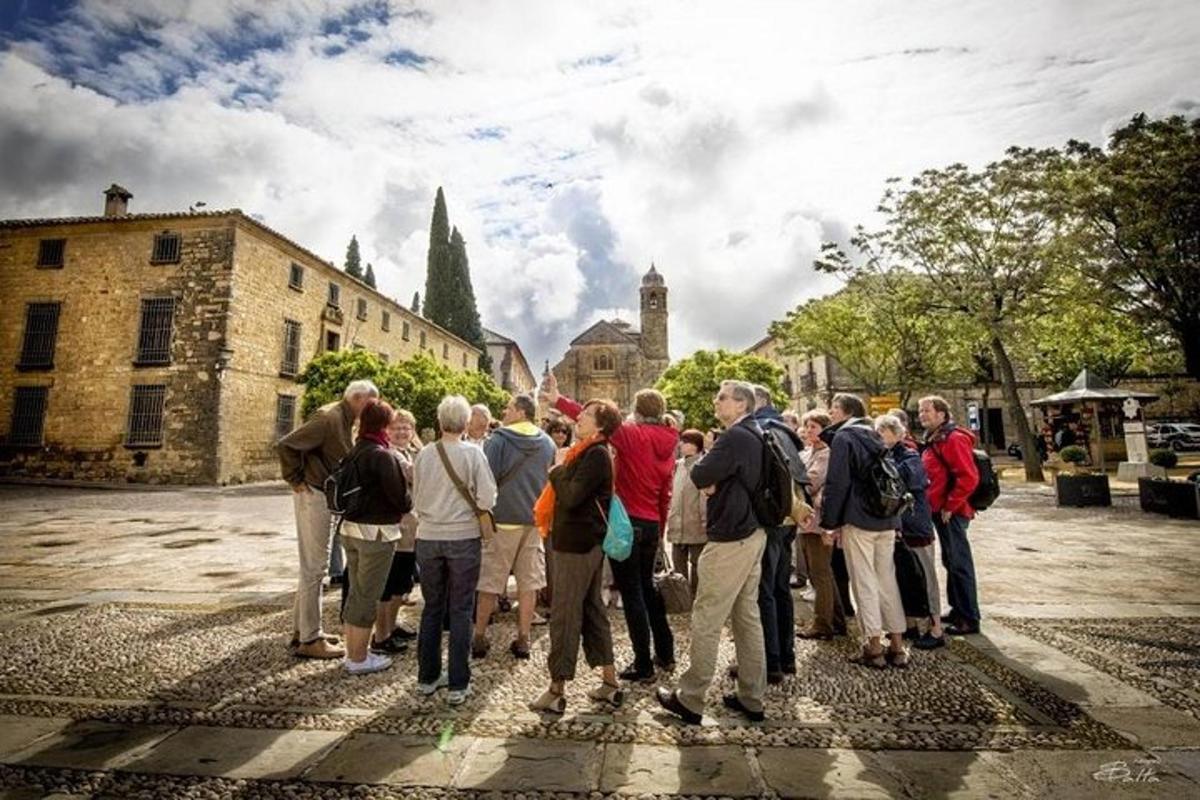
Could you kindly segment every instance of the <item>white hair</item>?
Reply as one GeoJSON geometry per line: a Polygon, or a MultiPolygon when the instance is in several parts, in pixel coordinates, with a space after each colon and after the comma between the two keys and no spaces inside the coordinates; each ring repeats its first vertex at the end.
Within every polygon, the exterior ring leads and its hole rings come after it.
{"type": "Polygon", "coordinates": [[[471,411],[471,407],[466,398],[460,395],[450,395],[443,398],[437,408],[437,418],[439,426],[442,432],[457,433],[462,433],[466,428],[471,411]]]}
{"type": "Polygon", "coordinates": [[[365,394],[371,397],[379,397],[380,393],[377,387],[372,381],[364,379],[359,379],[351,382],[346,388],[343,395],[344,399],[348,400],[355,396],[365,394]]]}
{"type": "Polygon", "coordinates": [[[723,380],[720,385],[723,389],[728,387],[731,397],[735,400],[743,404],[745,409],[744,413],[752,413],[756,410],[755,407],[756,399],[753,385],[747,382],[735,380],[723,380]]]}
{"type": "Polygon", "coordinates": [[[470,412],[483,414],[486,419],[491,420],[492,417],[490,408],[486,404],[478,403],[470,406],[470,412]]]}
{"type": "Polygon", "coordinates": [[[897,416],[889,414],[878,416],[874,421],[874,427],[876,431],[888,430],[899,439],[903,439],[907,432],[905,425],[897,416]]]}

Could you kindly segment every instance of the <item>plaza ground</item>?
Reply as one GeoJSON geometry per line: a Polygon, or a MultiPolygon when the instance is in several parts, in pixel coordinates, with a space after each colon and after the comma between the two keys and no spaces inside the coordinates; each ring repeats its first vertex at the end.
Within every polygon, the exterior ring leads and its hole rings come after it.
{"type": "MultiPolygon", "coordinates": [[[[934,653],[917,652],[911,670],[876,672],[846,664],[852,642],[797,642],[798,674],[768,691],[766,724],[753,725],[723,711],[719,695],[733,686],[724,677],[711,690],[704,726],[686,727],[658,709],[651,686],[635,686],[617,714],[590,705],[585,695],[596,679],[581,672],[562,720],[542,718],[524,708],[545,687],[546,628],[536,628],[532,661],[515,661],[504,648],[514,631],[510,614],[492,628],[493,655],[474,665],[473,697],[459,709],[415,694],[415,657],[410,652],[385,673],[349,679],[335,662],[296,661],[286,652],[295,557],[290,498],[282,484],[224,489],[126,491],[0,486],[0,798],[101,797],[287,798],[704,796],[856,797],[1200,797],[1200,524],[1145,515],[1125,496],[1111,509],[1058,509],[1045,487],[1013,486],[972,528],[984,616],[984,632],[934,653]]],[[[613,612],[618,664],[632,658],[620,613],[613,612]]],[[[678,653],[686,663],[688,619],[674,616],[678,653]]],[[[327,628],[337,630],[335,602],[326,603],[327,628]]],[[[732,644],[725,644],[718,674],[733,660],[732,644]]],[[[414,626],[418,608],[408,607],[401,619],[414,626]]]]}

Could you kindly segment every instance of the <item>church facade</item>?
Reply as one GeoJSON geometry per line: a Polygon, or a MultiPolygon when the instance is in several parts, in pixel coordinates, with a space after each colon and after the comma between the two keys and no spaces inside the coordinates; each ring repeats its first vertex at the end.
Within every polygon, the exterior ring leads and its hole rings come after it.
{"type": "Polygon", "coordinates": [[[667,288],[664,280],[653,264],[642,279],[640,290],[640,331],[623,320],[599,321],[575,338],[561,361],[552,368],[561,392],[582,402],[593,397],[613,399],[624,410],[631,410],[635,393],[640,389],[653,386],[669,364],[667,288]]]}

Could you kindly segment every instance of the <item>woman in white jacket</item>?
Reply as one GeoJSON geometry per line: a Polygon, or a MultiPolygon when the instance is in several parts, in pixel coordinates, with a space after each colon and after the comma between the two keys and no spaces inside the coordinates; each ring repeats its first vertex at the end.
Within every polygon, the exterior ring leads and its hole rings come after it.
{"type": "Polygon", "coordinates": [[[698,490],[689,478],[691,468],[704,452],[704,436],[699,430],[686,430],[680,436],[682,457],[676,461],[672,494],[667,523],[667,539],[672,547],[672,560],[675,571],[688,579],[694,597],[697,587],[697,562],[707,541],[706,530],[706,496],[698,490]]]}

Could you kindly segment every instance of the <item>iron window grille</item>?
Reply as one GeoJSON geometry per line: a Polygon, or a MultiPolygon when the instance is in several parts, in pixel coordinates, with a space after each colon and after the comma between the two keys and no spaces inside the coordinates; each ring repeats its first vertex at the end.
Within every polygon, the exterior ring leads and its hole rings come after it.
{"type": "Polygon", "coordinates": [[[331,352],[336,352],[340,350],[340,334],[334,331],[326,331],[326,351],[331,352]]]}
{"type": "Polygon", "coordinates": [[[294,377],[298,372],[300,355],[301,331],[301,323],[290,319],[284,321],[284,341],[282,361],[279,374],[286,377],[294,377]]]}
{"type": "Polygon", "coordinates": [[[18,368],[23,370],[42,369],[52,369],[53,366],[61,302],[27,303],[26,323],[21,354],[18,368]]]}
{"type": "Polygon", "coordinates": [[[368,315],[368,309],[367,300],[359,298],[356,304],[356,313],[357,319],[365,321],[368,315]]]}
{"type": "Polygon", "coordinates": [[[179,263],[181,254],[181,234],[165,232],[154,236],[154,240],[151,259],[151,264],[160,264],[179,263]]]}
{"type": "Polygon", "coordinates": [[[302,266],[294,262],[290,263],[288,287],[297,290],[303,290],[304,270],[302,266]]]}
{"type": "Polygon", "coordinates": [[[65,261],[65,249],[66,239],[40,239],[37,266],[41,268],[63,268],[65,261]]]}
{"type": "Polygon", "coordinates": [[[328,305],[335,308],[340,308],[340,285],[331,282],[329,285],[327,304],[328,305]]]}
{"type": "Polygon", "coordinates": [[[443,343],[443,358],[449,360],[449,347],[447,343],[443,343]]]}
{"type": "Polygon", "coordinates": [[[171,360],[171,344],[175,303],[174,298],[150,298],[142,300],[137,353],[135,365],[162,365],[169,364],[171,360]]]}
{"type": "Polygon", "coordinates": [[[421,331],[419,335],[419,344],[421,349],[425,349],[427,340],[425,331],[421,331]]]}
{"type": "Polygon", "coordinates": [[[14,403],[9,438],[9,444],[19,446],[41,446],[43,439],[44,421],[48,396],[48,387],[36,387],[22,386],[15,388],[14,403]]]}
{"type": "Polygon", "coordinates": [[[283,438],[293,430],[295,417],[296,403],[296,397],[292,395],[282,395],[277,395],[277,402],[275,424],[275,439],[283,438]]]}
{"type": "Polygon", "coordinates": [[[390,312],[386,311],[381,311],[381,327],[384,332],[390,331],[390,312]]]}
{"type": "Polygon", "coordinates": [[[166,385],[136,385],[132,387],[126,445],[133,447],[152,447],[161,446],[163,442],[163,425],[166,385]]]}
{"type": "Polygon", "coordinates": [[[410,340],[410,325],[407,321],[402,323],[402,339],[406,341],[410,340]]]}

